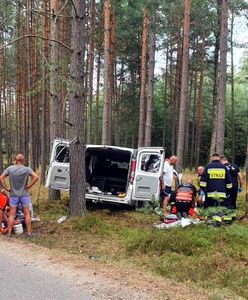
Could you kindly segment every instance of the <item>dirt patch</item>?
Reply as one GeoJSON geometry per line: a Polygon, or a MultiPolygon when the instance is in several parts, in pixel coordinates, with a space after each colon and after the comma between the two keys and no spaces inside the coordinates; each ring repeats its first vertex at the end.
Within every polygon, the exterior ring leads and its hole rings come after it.
{"type": "Polygon", "coordinates": [[[21,260],[25,264],[34,266],[61,278],[80,289],[87,289],[97,299],[130,299],[134,300],[139,299],[191,299],[210,299],[203,291],[196,290],[177,283],[173,283],[172,281],[153,276],[137,270],[135,268],[119,267],[104,263],[96,257],[82,257],[78,255],[70,254],[60,251],[41,247],[25,241],[21,241],[15,238],[8,239],[3,236],[0,239],[0,251],[6,253],[6,247],[8,250],[8,256],[14,257],[21,260]],[[25,252],[25,258],[23,255],[25,252]]]}

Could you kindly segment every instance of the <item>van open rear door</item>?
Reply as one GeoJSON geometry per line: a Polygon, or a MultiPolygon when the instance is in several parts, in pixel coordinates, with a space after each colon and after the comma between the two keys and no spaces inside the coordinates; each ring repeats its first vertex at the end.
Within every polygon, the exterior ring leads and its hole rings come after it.
{"type": "Polygon", "coordinates": [[[157,199],[159,199],[160,189],[160,177],[163,171],[164,157],[164,151],[162,148],[152,147],[147,148],[143,147],[138,149],[136,169],[134,181],[133,192],[133,199],[143,201],[147,200],[151,200],[153,196],[157,199]]]}
{"type": "Polygon", "coordinates": [[[70,185],[69,162],[69,143],[67,140],[57,139],[53,141],[51,157],[46,183],[46,187],[49,187],[53,189],[62,190],[69,190],[70,185]]]}

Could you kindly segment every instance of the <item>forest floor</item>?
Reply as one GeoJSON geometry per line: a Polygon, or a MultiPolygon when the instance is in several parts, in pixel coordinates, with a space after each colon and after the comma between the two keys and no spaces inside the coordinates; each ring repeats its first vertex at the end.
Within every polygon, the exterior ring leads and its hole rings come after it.
{"type": "MultiPolygon", "coordinates": [[[[57,221],[60,217],[68,214],[68,194],[64,194],[61,201],[48,201],[47,191],[42,185],[40,190],[33,190],[32,195],[35,211],[35,215],[39,217],[40,221],[33,223],[34,235],[33,240],[27,240],[24,235],[17,236],[13,239],[18,243],[26,243],[30,249],[39,249],[53,259],[47,261],[49,265],[53,263],[55,270],[60,265],[71,270],[68,274],[75,272],[74,280],[82,270],[86,270],[89,278],[89,284],[95,296],[104,295],[101,299],[215,299],[248,299],[248,223],[241,221],[237,221],[231,226],[217,228],[204,224],[197,225],[186,228],[175,228],[160,230],[154,228],[152,224],[161,222],[156,214],[145,214],[130,210],[125,207],[106,205],[92,205],[88,207],[88,212],[84,217],[68,219],[59,225],[57,221]],[[63,264],[68,260],[69,265],[63,264]]],[[[240,195],[240,215],[244,209],[244,195],[240,195]]]]}

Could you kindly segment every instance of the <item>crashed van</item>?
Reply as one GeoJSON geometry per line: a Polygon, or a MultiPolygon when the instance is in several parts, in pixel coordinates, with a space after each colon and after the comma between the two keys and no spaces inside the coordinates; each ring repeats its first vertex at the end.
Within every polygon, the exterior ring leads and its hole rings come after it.
{"type": "MultiPolygon", "coordinates": [[[[135,206],[143,203],[152,199],[159,199],[160,193],[160,179],[162,175],[165,154],[163,148],[157,147],[143,147],[136,149],[112,146],[100,145],[86,145],[85,162],[86,186],[86,199],[95,202],[103,202],[120,203],[135,206]]],[[[58,190],[63,190],[68,191],[70,187],[70,183],[69,144],[69,140],[57,139],[53,143],[50,161],[46,183],[46,187],[58,190]]]]}

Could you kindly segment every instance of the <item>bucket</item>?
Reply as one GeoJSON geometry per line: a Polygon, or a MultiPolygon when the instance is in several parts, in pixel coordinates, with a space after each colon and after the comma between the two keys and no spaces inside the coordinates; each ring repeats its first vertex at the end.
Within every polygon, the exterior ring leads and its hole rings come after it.
{"type": "Polygon", "coordinates": [[[17,234],[22,234],[23,232],[23,227],[21,223],[19,224],[17,224],[13,226],[14,230],[14,233],[17,234]]]}

